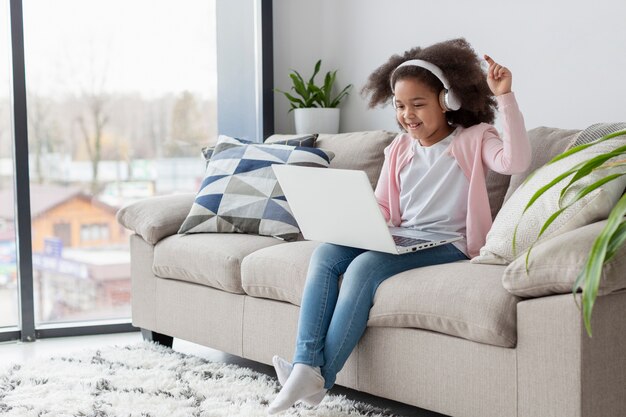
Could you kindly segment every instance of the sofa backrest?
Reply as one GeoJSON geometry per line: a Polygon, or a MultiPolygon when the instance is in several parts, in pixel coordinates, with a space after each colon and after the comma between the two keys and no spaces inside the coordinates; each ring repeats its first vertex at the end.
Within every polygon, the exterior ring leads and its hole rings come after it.
{"type": "Polygon", "coordinates": [[[528,134],[532,150],[532,159],[531,164],[527,170],[520,174],[512,175],[510,181],[508,188],[502,202],[506,202],[515,191],[524,181],[528,175],[544,165],[556,156],[562,153],[574,144],[578,135],[582,131],[545,127],[538,127],[528,131],[528,134]]]}
{"type": "Polygon", "coordinates": [[[486,181],[488,192],[492,219],[494,219],[504,203],[511,195],[523,182],[531,172],[541,167],[551,159],[564,151],[574,143],[580,130],[570,130],[546,127],[538,127],[528,131],[528,134],[532,150],[532,160],[531,165],[525,172],[511,176],[501,174],[488,170],[486,181]]]}
{"type": "MultiPolygon", "coordinates": [[[[315,147],[331,151],[335,154],[335,158],[331,161],[330,168],[361,170],[365,171],[373,188],[376,186],[384,160],[384,155],[383,150],[390,144],[397,134],[397,133],[381,130],[377,131],[371,131],[355,132],[335,134],[319,134],[315,147]]],[[[266,139],[265,143],[269,143],[294,137],[294,135],[272,135],[266,139]]]]}
{"type": "MultiPolygon", "coordinates": [[[[384,159],[383,149],[388,146],[398,133],[380,130],[334,134],[320,134],[316,143],[316,147],[335,152],[335,157],[330,164],[332,168],[365,170],[374,189],[381,170],[384,159]]],[[[528,175],[568,148],[575,142],[580,130],[573,130],[545,127],[538,127],[528,131],[529,139],[531,143],[533,159],[530,167],[523,173],[511,176],[499,174],[489,170],[486,179],[490,203],[492,218],[496,216],[502,205],[522,183],[528,175]]],[[[298,136],[277,134],[269,137],[265,143],[270,143],[298,136]]]]}

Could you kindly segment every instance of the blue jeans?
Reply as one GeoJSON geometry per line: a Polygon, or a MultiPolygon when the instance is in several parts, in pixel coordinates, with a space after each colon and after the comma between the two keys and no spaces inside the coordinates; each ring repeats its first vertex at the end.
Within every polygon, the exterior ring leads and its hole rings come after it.
{"type": "Polygon", "coordinates": [[[468,258],[452,244],[444,245],[402,255],[396,255],[331,244],[322,244],[316,248],[311,259],[303,295],[299,319],[297,340],[293,363],[301,363],[321,368],[321,373],[325,380],[325,388],[329,389],[334,385],[337,373],[341,370],[365,330],[376,289],[386,279],[401,272],[420,267],[448,263],[468,258]],[[340,290],[338,277],[344,273],[340,290]]]}

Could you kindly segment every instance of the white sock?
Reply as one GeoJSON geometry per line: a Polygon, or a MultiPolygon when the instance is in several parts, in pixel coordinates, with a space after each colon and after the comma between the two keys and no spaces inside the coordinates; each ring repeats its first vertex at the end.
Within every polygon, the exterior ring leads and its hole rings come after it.
{"type": "MultiPolygon", "coordinates": [[[[273,364],[279,381],[282,386],[284,386],[290,375],[294,366],[288,361],[279,356],[275,355],[272,359],[273,364]]],[[[327,392],[323,387],[319,392],[302,399],[303,402],[310,406],[317,406],[324,398],[327,392]]]]}
{"type": "Polygon", "coordinates": [[[317,393],[324,389],[324,379],[321,374],[319,368],[315,368],[311,366],[302,364],[297,364],[293,366],[292,371],[280,392],[270,405],[267,413],[271,415],[288,409],[298,401],[317,393]]]}
{"type": "Polygon", "coordinates": [[[272,357],[272,362],[274,367],[280,384],[284,386],[288,378],[291,373],[293,366],[290,362],[277,355],[272,357]]]}

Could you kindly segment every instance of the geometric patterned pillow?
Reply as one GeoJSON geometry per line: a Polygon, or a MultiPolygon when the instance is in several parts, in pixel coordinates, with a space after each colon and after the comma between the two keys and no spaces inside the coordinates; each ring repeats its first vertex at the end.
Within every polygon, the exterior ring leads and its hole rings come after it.
{"type": "Polygon", "coordinates": [[[220,135],[206,170],[202,184],[190,211],[178,232],[183,234],[208,232],[231,233],[245,233],[272,236],[289,241],[298,239],[300,231],[271,167],[276,164],[328,167],[335,154],[316,148],[302,147],[279,144],[257,144],[226,136],[220,135]]]}

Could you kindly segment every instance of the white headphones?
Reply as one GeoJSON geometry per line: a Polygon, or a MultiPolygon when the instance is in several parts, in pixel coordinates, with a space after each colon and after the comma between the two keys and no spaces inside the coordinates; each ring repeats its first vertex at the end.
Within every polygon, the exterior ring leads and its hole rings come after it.
{"type": "MultiPolygon", "coordinates": [[[[427,70],[437,77],[442,83],[444,87],[439,98],[440,104],[443,109],[447,111],[453,111],[461,109],[461,101],[451,89],[447,79],[440,68],[433,64],[423,60],[415,59],[406,61],[397,66],[392,72],[390,76],[391,90],[394,92],[393,77],[398,68],[405,66],[415,66],[423,68],[427,70]]],[[[393,100],[395,108],[395,95],[393,100]]]]}

